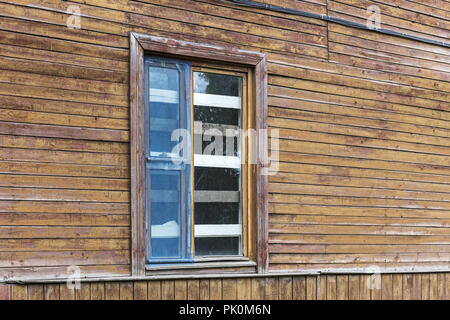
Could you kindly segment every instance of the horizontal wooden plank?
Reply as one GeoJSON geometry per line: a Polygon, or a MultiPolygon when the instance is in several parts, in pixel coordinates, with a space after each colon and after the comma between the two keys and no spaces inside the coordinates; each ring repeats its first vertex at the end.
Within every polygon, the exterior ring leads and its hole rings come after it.
{"type": "MultiPolygon", "coordinates": [[[[443,92],[432,90],[413,88],[396,84],[384,83],[365,78],[360,78],[334,74],[297,67],[288,66],[277,64],[269,64],[269,73],[276,75],[280,75],[294,78],[331,83],[338,85],[367,89],[380,92],[384,92],[403,95],[404,96],[418,97],[449,102],[450,98],[443,92]]],[[[446,69],[442,68],[437,70],[443,71],[446,69]]]]}
{"type": "MultiPolygon", "coordinates": [[[[410,75],[406,76],[400,71],[400,65],[397,65],[396,72],[390,72],[379,70],[372,65],[368,64],[369,65],[354,66],[350,64],[341,64],[330,61],[322,61],[306,57],[298,56],[293,57],[293,56],[274,53],[269,53],[268,58],[269,66],[272,64],[278,64],[304,68],[308,70],[315,70],[335,74],[340,74],[354,77],[362,79],[369,79],[421,88],[436,90],[445,92],[449,85],[447,82],[428,78],[421,77],[421,73],[418,69],[408,68],[412,71],[410,75]],[[411,75],[415,73],[415,76],[411,75]]],[[[346,57],[351,58],[351,56],[346,56],[342,55],[342,60],[346,57]]],[[[371,61],[377,62],[374,60],[368,60],[371,61]]],[[[372,35],[370,33],[366,35],[372,35]]],[[[397,40],[397,46],[399,45],[397,40]]]]}
{"type": "Polygon", "coordinates": [[[130,240],[128,239],[0,239],[0,252],[8,252],[31,251],[29,250],[38,251],[79,251],[88,250],[86,251],[95,250],[129,250],[130,240]]]}
{"type": "MultiPolygon", "coordinates": [[[[86,124],[93,123],[89,126],[96,127],[95,123],[100,124],[99,128],[105,128],[106,119],[101,118],[128,119],[129,115],[129,111],[128,108],[121,107],[100,105],[71,102],[64,102],[53,100],[38,99],[27,97],[20,97],[0,95],[0,102],[3,109],[11,109],[15,111],[23,110],[31,113],[36,112],[32,118],[39,116],[39,112],[60,114],[61,116],[66,115],[76,115],[89,116],[87,117],[81,117],[79,123],[75,123],[79,126],[83,126],[82,123],[86,124]]],[[[119,129],[124,127],[124,120],[114,123],[114,120],[109,128],[114,128],[119,129]]],[[[69,125],[77,118],[68,117],[68,119],[74,119],[60,124],[69,125]]],[[[22,114],[21,119],[26,118],[26,116],[22,114]]],[[[28,121],[32,123],[31,116],[28,121]]],[[[54,118],[53,121],[57,121],[58,118],[54,118]]]]}
{"type": "Polygon", "coordinates": [[[109,203],[87,202],[67,202],[45,201],[2,201],[2,205],[0,207],[0,213],[12,213],[16,212],[29,213],[74,213],[78,214],[91,213],[116,214],[130,214],[130,203],[109,203]]]}
{"type": "Polygon", "coordinates": [[[442,210],[446,211],[450,209],[448,202],[438,202],[409,199],[378,198],[342,196],[318,195],[306,195],[284,194],[275,194],[269,193],[269,202],[276,203],[280,203],[311,204],[349,206],[391,208],[404,208],[419,209],[442,210]]]}
{"type": "Polygon", "coordinates": [[[429,185],[439,189],[444,188],[448,185],[448,176],[446,175],[429,174],[425,173],[405,172],[392,170],[355,168],[357,167],[324,164],[292,163],[286,162],[279,162],[279,166],[277,172],[284,175],[291,173],[299,174],[320,175],[326,180],[328,176],[337,177],[352,179],[353,177],[386,180],[393,180],[392,183],[396,181],[401,181],[407,185],[417,182],[429,183],[429,185]]]}
{"type": "Polygon", "coordinates": [[[381,179],[369,179],[330,175],[319,175],[284,173],[279,173],[269,177],[269,182],[278,183],[300,184],[315,185],[343,186],[367,188],[386,189],[418,191],[437,192],[448,193],[450,190],[450,185],[443,184],[414,182],[399,180],[381,179]]]}
{"type": "Polygon", "coordinates": [[[52,226],[119,226],[121,227],[130,225],[130,217],[126,214],[120,215],[104,213],[102,214],[95,214],[85,213],[81,214],[77,213],[64,214],[56,213],[25,213],[16,212],[12,213],[0,213],[0,225],[5,226],[52,226]]]}
{"type": "Polygon", "coordinates": [[[406,254],[402,253],[392,254],[367,254],[369,253],[361,254],[270,254],[270,263],[298,264],[307,263],[331,264],[358,263],[401,263],[405,262],[410,263],[438,262],[449,259],[450,253],[422,253],[412,254],[414,253],[406,254]]]}
{"type": "Polygon", "coordinates": [[[126,191],[130,189],[128,179],[111,179],[89,178],[61,177],[35,176],[10,175],[0,174],[0,187],[6,187],[49,188],[62,189],[103,190],[113,190],[117,191],[119,190],[126,191]]]}
{"type": "MultiPolygon", "coordinates": [[[[364,126],[371,128],[398,132],[414,133],[429,136],[435,136],[448,137],[448,123],[445,121],[431,119],[427,117],[421,117],[382,111],[376,110],[370,110],[366,107],[352,107],[351,104],[357,104],[364,101],[318,93],[313,93],[305,91],[298,92],[288,88],[270,87],[268,92],[278,97],[269,97],[269,101],[270,105],[277,108],[269,108],[269,115],[300,120],[309,120],[317,122],[326,122],[324,116],[329,116],[328,122],[339,123],[343,125],[364,126]],[[303,101],[297,98],[297,94],[301,94],[302,99],[315,100],[318,102],[303,101]],[[282,106],[286,110],[280,110],[282,106]],[[342,116],[348,116],[347,120],[342,116]],[[436,131],[432,131],[433,127],[436,131]]],[[[374,101],[374,107],[376,108],[382,104],[378,101],[374,101]]],[[[371,104],[366,99],[363,105],[371,104]]],[[[441,118],[446,119],[444,113],[441,118]]]]}
{"type": "Polygon", "coordinates": [[[419,264],[414,262],[410,263],[404,262],[402,263],[389,264],[383,263],[355,263],[351,265],[347,264],[297,264],[270,264],[269,268],[275,272],[294,272],[300,269],[311,272],[334,273],[342,274],[355,273],[365,273],[370,272],[365,276],[367,280],[374,268],[378,268],[392,273],[412,273],[418,270],[438,271],[447,270],[449,266],[448,262],[424,262],[419,264]]]}
{"type": "Polygon", "coordinates": [[[391,103],[396,103],[432,109],[439,109],[448,110],[449,106],[448,102],[439,101],[408,96],[387,92],[386,91],[378,92],[366,89],[355,88],[337,85],[332,83],[322,83],[319,87],[315,81],[295,79],[277,76],[273,76],[269,78],[269,84],[279,86],[297,89],[320,92],[337,95],[369,100],[388,101],[391,103]]]}
{"type": "Polygon", "coordinates": [[[371,198],[394,199],[405,199],[423,201],[427,201],[446,202],[450,201],[449,193],[430,192],[410,191],[391,189],[383,189],[371,187],[346,187],[334,185],[293,184],[289,183],[290,184],[272,182],[269,187],[269,192],[278,193],[312,195],[324,195],[348,197],[362,197],[371,198]]]}
{"type": "Polygon", "coordinates": [[[92,177],[101,178],[108,178],[129,179],[129,170],[126,168],[122,168],[107,166],[81,165],[50,163],[17,162],[19,161],[0,161],[0,173],[24,174],[29,175],[60,176],[92,177]]]}
{"type": "Polygon", "coordinates": [[[92,201],[99,202],[129,202],[129,192],[119,191],[76,190],[62,189],[22,188],[0,187],[0,200],[27,200],[58,201],[83,201],[88,202],[92,201]]]}
{"type": "Polygon", "coordinates": [[[299,214],[279,214],[271,213],[269,219],[270,223],[287,223],[285,224],[294,223],[316,225],[320,225],[324,224],[329,225],[364,226],[364,225],[385,226],[402,226],[425,227],[446,228],[450,227],[450,218],[412,218],[408,217],[394,218],[364,216],[362,212],[359,216],[343,216],[321,215],[303,214],[303,212],[299,212],[299,214]]]}
{"type": "MultiPolygon", "coordinates": [[[[280,136],[289,137],[289,135],[283,135],[282,128],[297,130],[299,134],[305,134],[304,139],[301,135],[299,138],[297,133],[293,132],[292,139],[311,140],[308,135],[313,131],[315,135],[318,132],[332,134],[338,137],[346,136],[351,141],[351,139],[357,139],[361,137],[360,141],[368,141],[380,140],[380,146],[384,143],[393,150],[392,145],[399,142],[408,142],[413,144],[406,144],[405,149],[409,148],[413,150],[422,151],[425,153],[439,153],[439,150],[447,150],[448,142],[446,138],[394,131],[390,130],[374,129],[366,127],[363,130],[358,126],[317,122],[290,119],[286,118],[268,117],[268,123],[269,127],[275,128],[279,129],[280,136]],[[442,149],[434,148],[436,145],[445,147],[442,149]],[[428,150],[424,149],[426,147],[430,148],[428,150]]],[[[325,119],[324,115],[319,115],[315,120],[325,119]]],[[[280,113],[279,109],[271,112],[280,113]]],[[[363,121],[360,122],[362,127],[363,121]]],[[[273,133],[269,130],[269,134],[273,133]]],[[[312,117],[311,112],[309,117],[312,117]]]]}
{"type": "MultiPolygon", "coordinates": [[[[127,96],[128,92],[128,87],[123,84],[101,81],[81,79],[76,79],[65,77],[52,76],[7,70],[2,70],[0,77],[0,82],[15,84],[20,84],[50,88],[54,88],[68,90],[73,90],[83,92],[103,93],[106,94],[122,96],[127,96]]],[[[2,54],[1,49],[1,44],[0,47],[0,54],[2,54]]]]}
{"type": "Polygon", "coordinates": [[[407,244],[450,244],[450,236],[448,235],[384,235],[309,235],[302,235],[301,237],[297,234],[277,234],[271,233],[269,236],[269,242],[274,243],[297,244],[301,243],[310,244],[318,244],[322,243],[333,244],[407,244]]]}
{"type": "Polygon", "coordinates": [[[24,136],[0,135],[0,147],[14,148],[35,149],[56,150],[73,151],[96,152],[112,154],[124,154],[128,153],[129,147],[127,143],[105,142],[86,141],[77,139],[69,139],[47,138],[24,136]]]}
{"type": "Polygon", "coordinates": [[[345,145],[351,145],[369,147],[380,149],[386,149],[420,153],[423,154],[427,154],[448,155],[450,149],[447,145],[441,146],[437,146],[425,143],[427,139],[423,139],[422,143],[414,143],[397,141],[393,142],[386,139],[353,136],[351,135],[330,133],[314,132],[296,129],[291,129],[277,128],[278,130],[276,136],[282,139],[295,140],[345,145]]]}
{"type": "Polygon", "coordinates": [[[0,252],[0,268],[14,267],[14,268],[39,266],[40,267],[55,266],[78,265],[76,266],[87,265],[95,265],[93,264],[107,265],[128,264],[130,261],[130,253],[128,250],[114,251],[109,250],[107,251],[69,251],[37,252],[32,251],[16,252],[0,252]]]}
{"type": "MultiPolygon", "coordinates": [[[[324,203],[310,204],[300,204],[292,203],[288,204],[278,203],[269,203],[269,212],[274,213],[294,215],[306,215],[343,216],[361,216],[363,211],[365,217],[409,218],[415,218],[446,219],[450,217],[450,212],[447,210],[437,210],[434,208],[427,210],[419,208],[410,207],[402,208],[389,207],[389,206],[372,207],[368,206],[364,203],[356,203],[352,206],[348,206],[344,198],[342,198],[343,203],[329,204],[324,203]]],[[[315,199],[309,199],[310,201],[315,199]]]]}
{"type": "Polygon", "coordinates": [[[112,105],[125,107],[128,106],[128,97],[113,95],[90,92],[83,92],[72,90],[66,90],[42,87],[43,86],[31,86],[18,84],[0,83],[0,94],[19,96],[38,98],[76,102],[100,104],[112,105]]]}
{"type": "Polygon", "coordinates": [[[408,253],[413,253],[415,254],[420,253],[429,254],[433,253],[438,254],[441,252],[449,252],[450,245],[446,244],[404,244],[406,245],[400,244],[274,244],[269,245],[269,251],[272,253],[280,253],[325,254],[385,254],[408,253]]]}
{"type": "Polygon", "coordinates": [[[348,157],[374,159],[379,160],[401,162],[420,164],[429,164],[443,167],[444,170],[449,168],[448,156],[424,154],[406,151],[398,151],[372,148],[357,146],[339,145],[315,142],[313,143],[309,142],[279,139],[279,151],[292,152],[299,152],[313,154],[327,154],[335,156],[344,156],[348,157]]]}
{"type": "Polygon", "coordinates": [[[284,152],[282,151],[278,153],[279,161],[290,163],[309,164],[344,167],[352,167],[362,169],[392,170],[397,172],[410,173],[420,173],[430,175],[441,175],[445,176],[448,175],[448,168],[446,167],[427,164],[420,164],[400,162],[388,161],[374,159],[360,158],[356,158],[342,154],[344,155],[310,154],[306,154],[290,152],[284,152]]]}
{"type": "MultiPolygon", "coordinates": [[[[17,123],[2,121],[0,121],[0,134],[15,135],[20,135],[40,137],[61,138],[83,140],[109,141],[120,142],[129,142],[129,132],[124,130],[116,130],[93,128],[59,126],[38,124],[21,123],[17,123]]],[[[17,115],[17,112],[7,112],[9,115],[5,118],[11,118],[11,115],[17,115]]],[[[3,118],[4,110],[0,109],[0,118],[3,118]]],[[[48,117],[51,119],[60,118],[58,117],[48,117]]],[[[38,118],[43,116],[38,114],[38,118]]],[[[79,142],[83,144],[87,142],[79,142]]],[[[116,144],[116,149],[117,147],[119,144],[116,144]]],[[[70,122],[70,116],[69,118],[69,124],[70,122]]]]}
{"type": "Polygon", "coordinates": [[[379,235],[392,236],[403,235],[407,236],[414,235],[436,235],[449,236],[449,228],[423,227],[399,226],[382,225],[384,226],[362,225],[340,225],[326,224],[316,225],[296,223],[273,223],[273,222],[269,224],[269,232],[275,234],[297,234],[301,235],[308,234],[331,235],[379,235]]]}
{"type": "Polygon", "coordinates": [[[111,239],[118,238],[126,238],[130,236],[129,228],[125,227],[83,227],[79,226],[75,227],[67,226],[63,227],[55,226],[32,226],[34,227],[26,226],[0,226],[0,238],[7,239],[31,239],[35,238],[50,239],[61,239],[66,238],[70,239],[75,238],[107,238],[111,239]]]}
{"type": "Polygon", "coordinates": [[[69,77],[76,78],[99,81],[106,81],[120,83],[127,83],[127,73],[119,71],[98,69],[70,65],[52,62],[42,61],[34,61],[36,60],[0,56],[0,68],[4,70],[13,70],[41,74],[50,76],[69,77]]]}
{"type": "MultiPolygon", "coordinates": [[[[35,280],[37,279],[44,280],[67,279],[70,270],[65,266],[60,267],[33,267],[11,268],[0,268],[0,278],[6,280],[35,280]]],[[[83,278],[97,278],[102,277],[125,276],[130,275],[130,270],[129,265],[98,265],[80,266],[80,273],[83,278]]]]}
{"type": "Polygon", "coordinates": [[[43,162],[75,164],[88,164],[123,167],[128,165],[129,157],[125,154],[113,154],[101,153],[79,152],[59,151],[45,150],[40,150],[34,149],[31,153],[29,149],[9,148],[4,147],[0,156],[0,160],[34,162],[43,162]]]}
{"type": "MultiPolygon", "coordinates": [[[[19,33],[4,31],[0,31],[0,43],[48,51],[72,54],[76,54],[78,57],[73,57],[78,65],[81,65],[99,68],[103,64],[109,68],[114,67],[121,69],[126,67],[129,59],[127,50],[104,46],[95,45],[53,38],[44,36],[36,36],[23,33],[19,33]],[[89,57],[88,59],[81,56],[89,57]]],[[[49,58],[51,59],[54,55],[52,54],[49,58]]]]}

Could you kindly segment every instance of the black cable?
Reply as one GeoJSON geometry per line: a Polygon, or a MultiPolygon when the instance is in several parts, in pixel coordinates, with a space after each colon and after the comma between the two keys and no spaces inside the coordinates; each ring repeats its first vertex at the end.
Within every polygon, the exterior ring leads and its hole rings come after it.
{"type": "Polygon", "coordinates": [[[221,2],[232,3],[237,5],[246,7],[263,9],[281,13],[289,14],[311,18],[318,19],[343,25],[360,29],[373,31],[394,36],[396,36],[426,43],[445,47],[450,48],[450,43],[425,38],[407,34],[387,29],[381,28],[369,28],[367,25],[346,20],[341,18],[331,17],[327,15],[317,14],[313,13],[289,8],[268,4],[245,0],[217,0],[221,2]]]}

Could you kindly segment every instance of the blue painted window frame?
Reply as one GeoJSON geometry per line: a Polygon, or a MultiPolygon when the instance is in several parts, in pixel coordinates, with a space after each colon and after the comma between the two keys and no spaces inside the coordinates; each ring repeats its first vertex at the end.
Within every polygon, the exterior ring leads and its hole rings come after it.
{"type": "Polygon", "coordinates": [[[189,61],[153,56],[144,56],[144,87],[145,121],[145,136],[146,168],[145,173],[146,177],[145,196],[145,235],[146,243],[145,247],[146,255],[146,264],[193,263],[191,244],[191,214],[192,210],[191,205],[192,200],[191,187],[191,173],[192,167],[190,163],[191,151],[191,140],[187,139],[184,146],[185,150],[185,156],[177,158],[175,164],[171,155],[162,153],[153,155],[150,151],[150,110],[151,106],[150,101],[150,79],[149,70],[150,66],[156,66],[175,65],[179,72],[180,76],[179,81],[180,85],[179,96],[179,101],[180,129],[184,129],[188,132],[191,132],[191,76],[192,65],[189,61]],[[180,213],[180,241],[179,256],[173,257],[152,257],[151,220],[152,220],[151,203],[151,179],[150,170],[169,170],[181,172],[180,213]]]}

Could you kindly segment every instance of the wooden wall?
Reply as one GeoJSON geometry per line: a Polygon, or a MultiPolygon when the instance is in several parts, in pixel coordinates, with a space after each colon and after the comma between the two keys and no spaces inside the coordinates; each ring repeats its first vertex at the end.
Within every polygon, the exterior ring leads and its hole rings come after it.
{"type": "MultiPolygon", "coordinates": [[[[130,31],[159,36],[181,35],[187,40],[211,39],[222,45],[267,52],[269,61],[269,126],[280,130],[280,171],[269,178],[270,270],[363,270],[370,266],[408,271],[424,268],[450,270],[450,52],[448,48],[357,29],[318,20],[229,5],[210,0],[119,0],[26,0],[0,1],[0,279],[53,278],[67,276],[67,266],[78,265],[85,276],[128,275],[130,271],[130,240],[128,51],[130,31]],[[81,30],[67,29],[68,5],[78,5],[81,11],[81,30]]],[[[442,41],[449,41],[450,4],[443,0],[431,1],[379,0],[382,27],[442,41]]],[[[259,0],[263,2],[364,22],[364,8],[376,1],[259,0]]],[[[292,283],[288,278],[265,279],[266,289],[292,283]]],[[[355,278],[326,276],[328,282],[345,283],[355,278]]],[[[29,289],[43,295],[43,289],[29,289]]]]}
{"type": "Polygon", "coordinates": [[[326,300],[450,300],[450,274],[441,273],[423,274],[416,274],[384,274],[380,276],[377,286],[371,287],[366,284],[370,282],[369,275],[332,275],[310,276],[291,276],[260,278],[217,279],[175,280],[82,283],[79,289],[68,289],[66,283],[56,284],[0,285],[0,299],[29,300],[223,300],[326,300]]]}

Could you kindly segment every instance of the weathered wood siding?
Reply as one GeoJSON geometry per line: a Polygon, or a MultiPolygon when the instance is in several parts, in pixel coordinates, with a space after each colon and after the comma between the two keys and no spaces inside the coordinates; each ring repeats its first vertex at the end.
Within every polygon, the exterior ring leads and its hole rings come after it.
{"type": "Polygon", "coordinates": [[[450,273],[416,274],[383,274],[377,279],[372,280],[369,275],[332,275],[310,276],[292,276],[257,278],[174,280],[147,281],[101,282],[81,283],[80,289],[68,289],[66,283],[58,284],[0,285],[0,299],[29,300],[223,300],[364,300],[450,300],[450,273]],[[376,283],[371,288],[371,283],[376,283]]]}
{"type": "MultiPolygon", "coordinates": [[[[269,126],[280,130],[280,171],[269,178],[270,271],[363,269],[375,266],[412,271],[422,268],[448,270],[450,260],[450,52],[448,48],[357,29],[313,19],[229,5],[210,0],[144,0],[140,1],[78,0],[17,0],[0,2],[0,279],[67,277],[67,266],[77,265],[85,275],[129,275],[130,269],[129,114],[129,31],[160,36],[181,35],[185,40],[210,39],[220,44],[269,53],[269,126]],[[81,12],[81,30],[73,30],[66,27],[68,5],[78,5],[81,12]]],[[[386,1],[265,0],[259,1],[362,22],[367,5],[376,4],[381,8],[381,27],[441,41],[449,41],[450,4],[446,1],[386,1]]],[[[305,286],[291,277],[252,281],[252,285],[264,286],[269,295],[283,285],[305,286]]],[[[356,281],[354,276],[326,276],[332,295],[356,281]]],[[[58,294],[56,287],[29,286],[28,297],[58,294]]],[[[234,280],[210,280],[208,290],[223,295],[222,285],[234,287],[234,280]]],[[[90,285],[86,292],[116,292],[118,284],[90,285]]],[[[161,283],[161,296],[173,297],[174,282],[161,283]]],[[[418,277],[427,279],[435,278],[436,273],[418,277]]],[[[301,294],[314,294],[312,289],[301,294]]]]}

